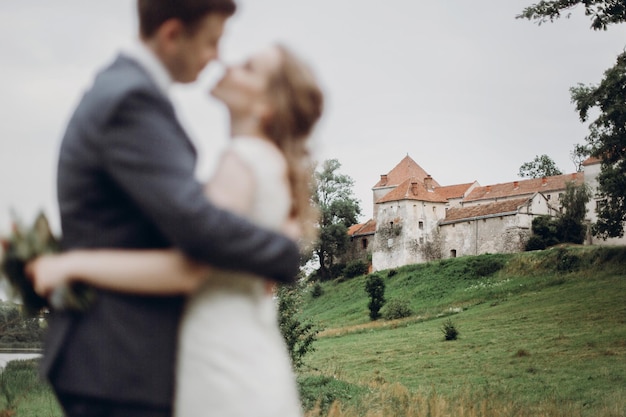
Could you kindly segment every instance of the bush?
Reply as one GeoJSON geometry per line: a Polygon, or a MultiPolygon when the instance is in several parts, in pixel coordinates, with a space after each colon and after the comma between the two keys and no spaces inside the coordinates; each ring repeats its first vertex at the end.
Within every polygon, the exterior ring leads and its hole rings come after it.
{"type": "Polygon", "coordinates": [[[342,276],[343,272],[346,267],[346,265],[342,263],[337,263],[339,264],[333,264],[330,268],[330,275],[331,279],[334,279],[339,277],[342,276]]]}
{"type": "Polygon", "coordinates": [[[386,301],[384,297],[385,288],[385,284],[382,278],[375,274],[373,274],[367,277],[365,288],[366,292],[370,295],[370,301],[368,305],[370,312],[370,320],[376,320],[381,317],[380,311],[386,301]]]}
{"type": "Polygon", "coordinates": [[[315,283],[311,291],[311,295],[313,298],[317,298],[323,295],[323,289],[320,283],[315,283]]]}
{"type": "Polygon", "coordinates": [[[450,318],[443,324],[442,330],[444,337],[446,341],[457,340],[459,333],[459,332],[455,325],[450,318]]]}
{"type": "Polygon", "coordinates": [[[546,244],[542,238],[536,235],[532,235],[526,244],[525,249],[527,251],[542,250],[546,248],[546,244]]]}
{"type": "Polygon", "coordinates": [[[565,248],[558,248],[556,269],[561,272],[570,272],[575,270],[579,266],[580,262],[580,258],[576,255],[570,252],[565,248]]]}
{"type": "Polygon", "coordinates": [[[389,320],[398,319],[402,318],[409,317],[415,313],[410,306],[410,303],[406,300],[398,299],[394,299],[384,306],[382,310],[382,315],[384,319],[389,320]]]}
{"type": "Polygon", "coordinates": [[[492,275],[502,269],[506,263],[505,259],[496,255],[490,255],[486,254],[488,255],[479,256],[469,259],[469,265],[472,270],[475,277],[487,277],[492,275]]]}
{"type": "Polygon", "coordinates": [[[351,278],[367,274],[368,270],[368,266],[365,262],[358,260],[348,263],[343,270],[343,274],[345,278],[351,278]]]}
{"type": "Polygon", "coordinates": [[[315,375],[298,378],[298,383],[301,401],[305,410],[309,410],[319,406],[322,415],[326,415],[330,407],[335,401],[339,401],[344,404],[348,403],[354,399],[360,397],[369,390],[365,387],[348,383],[329,376],[315,375]]]}
{"type": "Polygon", "coordinates": [[[300,286],[288,286],[280,285],[277,290],[279,327],[291,359],[292,365],[295,370],[300,369],[304,364],[304,356],[315,350],[313,343],[317,340],[318,325],[309,320],[300,320],[300,316],[302,300],[302,290],[300,286]]]}

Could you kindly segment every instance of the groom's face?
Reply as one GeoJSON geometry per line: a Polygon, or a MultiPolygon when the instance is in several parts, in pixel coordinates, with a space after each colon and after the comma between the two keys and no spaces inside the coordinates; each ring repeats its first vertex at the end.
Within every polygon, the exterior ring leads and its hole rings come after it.
{"type": "Polygon", "coordinates": [[[219,51],[219,42],[223,33],[225,23],[228,17],[221,14],[209,14],[200,22],[194,31],[189,31],[181,26],[181,29],[177,36],[173,37],[170,52],[164,63],[168,69],[174,81],[182,83],[189,83],[195,81],[201,72],[209,62],[217,58],[219,51]]]}

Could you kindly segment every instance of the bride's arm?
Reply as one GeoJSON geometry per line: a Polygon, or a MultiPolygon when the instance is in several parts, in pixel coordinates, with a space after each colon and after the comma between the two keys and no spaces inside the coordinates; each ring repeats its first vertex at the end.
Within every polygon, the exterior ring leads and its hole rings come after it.
{"type": "MultiPolygon", "coordinates": [[[[47,296],[58,286],[74,281],[84,282],[99,287],[121,292],[165,295],[185,293],[194,290],[204,278],[210,277],[210,267],[192,261],[176,250],[129,250],[101,249],[99,250],[81,250],[71,251],[64,254],[41,257],[28,265],[28,274],[33,278],[35,289],[40,295],[47,296]]],[[[206,193],[214,204],[243,215],[250,213],[254,189],[254,180],[249,169],[234,152],[226,152],[221,159],[218,167],[211,181],[207,184],[206,193]]]]}
{"type": "Polygon", "coordinates": [[[35,290],[39,295],[48,296],[56,287],[76,281],[107,289],[123,292],[159,295],[168,295],[181,294],[193,291],[210,272],[209,267],[190,261],[180,252],[175,250],[124,250],[105,249],[101,250],[76,250],[57,255],[42,256],[27,265],[27,274],[33,278],[35,290]]]}

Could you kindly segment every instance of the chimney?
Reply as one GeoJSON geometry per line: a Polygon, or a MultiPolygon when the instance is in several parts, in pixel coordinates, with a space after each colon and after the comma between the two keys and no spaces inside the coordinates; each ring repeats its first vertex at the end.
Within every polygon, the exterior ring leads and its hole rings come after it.
{"type": "Polygon", "coordinates": [[[386,174],[381,174],[380,178],[380,182],[381,180],[382,185],[386,185],[388,179],[386,174]]]}
{"type": "Polygon", "coordinates": [[[577,178],[577,173],[573,173],[571,174],[572,180],[576,180],[577,178]]]}
{"type": "Polygon", "coordinates": [[[487,185],[486,187],[486,191],[487,193],[491,192],[492,187],[490,186],[492,185],[487,185]]]}
{"type": "Polygon", "coordinates": [[[432,183],[432,179],[431,175],[427,175],[426,179],[425,177],[424,180],[424,185],[426,186],[427,190],[432,190],[433,188],[432,183]]]}
{"type": "Polygon", "coordinates": [[[419,195],[418,194],[418,183],[416,181],[412,181],[411,184],[411,189],[410,187],[411,193],[415,196],[419,195]]]}
{"type": "Polygon", "coordinates": [[[542,177],[542,186],[546,186],[547,184],[547,179],[546,177],[542,177]]]}
{"type": "Polygon", "coordinates": [[[519,187],[519,183],[518,181],[514,181],[513,185],[514,187],[514,189],[518,189],[519,187]]]}

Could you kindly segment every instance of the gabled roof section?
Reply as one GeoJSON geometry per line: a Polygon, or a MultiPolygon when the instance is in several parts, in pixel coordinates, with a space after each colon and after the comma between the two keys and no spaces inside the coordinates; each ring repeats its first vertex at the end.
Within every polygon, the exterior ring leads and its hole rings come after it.
{"type": "Polygon", "coordinates": [[[400,184],[394,189],[381,198],[375,203],[382,203],[394,201],[411,200],[445,203],[452,198],[463,198],[467,192],[474,183],[468,183],[442,187],[438,186],[428,188],[426,184],[420,181],[416,178],[409,178],[400,184]]]}
{"type": "Polygon", "coordinates": [[[447,199],[456,198],[464,198],[465,194],[475,182],[470,183],[462,184],[441,187],[435,188],[436,192],[447,199]]]}
{"type": "Polygon", "coordinates": [[[410,177],[404,181],[391,191],[375,202],[378,203],[382,203],[394,201],[413,200],[431,202],[439,202],[443,203],[447,202],[448,198],[437,191],[442,187],[428,188],[425,183],[414,177],[410,177]]]}
{"type": "Polygon", "coordinates": [[[582,171],[576,173],[540,178],[522,180],[474,188],[470,194],[463,200],[466,202],[502,198],[529,195],[539,192],[543,193],[561,190],[565,189],[567,183],[573,181],[578,185],[582,184],[584,180],[582,171]]]}
{"type": "MultiPolygon", "coordinates": [[[[391,187],[399,185],[410,178],[417,178],[419,182],[423,182],[425,178],[430,178],[429,174],[410,157],[407,155],[394,168],[385,175],[381,175],[381,179],[375,184],[373,188],[386,187],[391,187]]],[[[439,188],[439,184],[435,180],[431,178],[432,185],[439,188]]]]}
{"type": "Polygon", "coordinates": [[[447,210],[445,219],[440,224],[457,222],[463,220],[500,215],[510,215],[516,213],[520,206],[528,204],[532,197],[527,198],[515,199],[495,202],[466,207],[451,208],[447,210]]]}
{"type": "Polygon", "coordinates": [[[376,222],[372,219],[370,219],[364,223],[358,224],[351,226],[348,230],[348,235],[353,237],[374,234],[376,229],[376,222]]]}

